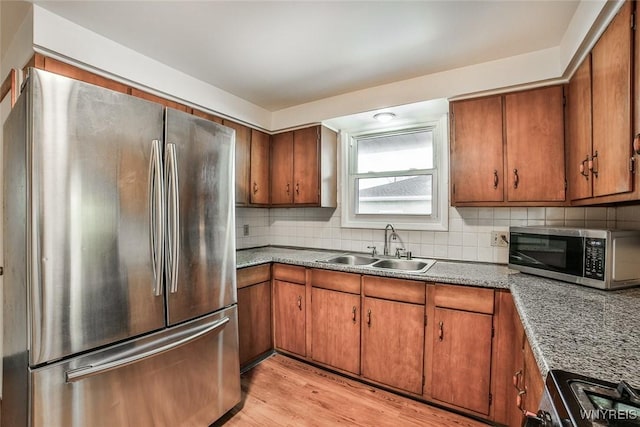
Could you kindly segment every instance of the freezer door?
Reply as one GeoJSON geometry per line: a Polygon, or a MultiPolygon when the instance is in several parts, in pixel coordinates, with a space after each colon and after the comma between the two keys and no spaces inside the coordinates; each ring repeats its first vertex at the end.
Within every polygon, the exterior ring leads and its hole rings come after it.
{"type": "Polygon", "coordinates": [[[167,216],[168,222],[166,254],[168,323],[174,324],[209,313],[236,302],[235,226],[234,177],[234,131],[216,123],[168,108],[166,114],[165,158],[167,181],[167,216]]]}
{"type": "Polygon", "coordinates": [[[197,427],[208,426],[241,400],[237,332],[237,308],[233,306],[223,311],[140,339],[54,365],[32,371],[33,399],[31,414],[33,427],[79,427],[148,426],[197,427]]]}
{"type": "MultiPolygon", "coordinates": [[[[27,148],[27,170],[31,171],[31,182],[26,197],[29,205],[27,225],[27,250],[29,254],[31,331],[30,366],[36,365],[164,327],[164,296],[162,290],[162,238],[164,233],[162,187],[163,173],[161,165],[162,153],[163,109],[159,105],[43,71],[32,70],[30,80],[32,139],[27,148]]],[[[25,286],[17,282],[9,286],[25,286]]]]}

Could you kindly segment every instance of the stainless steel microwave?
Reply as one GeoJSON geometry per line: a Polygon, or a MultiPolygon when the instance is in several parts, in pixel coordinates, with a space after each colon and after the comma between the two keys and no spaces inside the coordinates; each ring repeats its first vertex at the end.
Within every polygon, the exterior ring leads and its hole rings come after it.
{"type": "Polygon", "coordinates": [[[640,285],[640,231],[631,231],[607,229],[532,227],[511,227],[509,243],[509,267],[523,272],[606,290],[618,289],[640,285]]]}

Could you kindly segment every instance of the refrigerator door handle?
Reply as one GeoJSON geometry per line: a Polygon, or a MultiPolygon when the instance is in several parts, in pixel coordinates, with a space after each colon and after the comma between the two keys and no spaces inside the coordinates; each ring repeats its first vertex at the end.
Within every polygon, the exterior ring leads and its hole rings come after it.
{"type": "Polygon", "coordinates": [[[164,262],[164,211],[165,199],[163,182],[163,175],[161,157],[160,140],[152,140],[151,153],[149,171],[149,209],[150,241],[152,262],[154,277],[154,295],[159,297],[162,293],[162,274],[164,262]]]}
{"type": "Polygon", "coordinates": [[[137,354],[116,360],[101,362],[71,370],[65,372],[65,383],[71,383],[76,382],[87,378],[130,365],[172,350],[189,343],[199,338],[225,326],[230,321],[230,317],[225,317],[207,325],[198,332],[176,341],[161,346],[148,351],[137,354]]]}
{"type": "Polygon", "coordinates": [[[179,213],[179,193],[177,164],[176,147],[174,143],[168,143],[166,149],[167,179],[168,199],[168,223],[170,228],[168,234],[168,264],[170,287],[170,292],[175,294],[178,290],[178,265],[180,248],[179,245],[179,226],[180,222],[179,213]]]}

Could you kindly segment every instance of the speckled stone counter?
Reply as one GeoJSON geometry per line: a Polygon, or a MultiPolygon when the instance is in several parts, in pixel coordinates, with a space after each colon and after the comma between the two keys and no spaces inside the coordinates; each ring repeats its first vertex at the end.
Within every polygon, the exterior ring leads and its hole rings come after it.
{"type": "Polygon", "coordinates": [[[544,377],[550,369],[561,369],[616,382],[623,379],[636,387],[640,387],[640,288],[607,292],[520,273],[501,265],[466,262],[439,261],[424,274],[412,274],[361,267],[330,264],[322,261],[345,252],[273,247],[237,251],[237,268],[275,262],[357,273],[443,283],[510,289],[540,370],[544,377]]]}

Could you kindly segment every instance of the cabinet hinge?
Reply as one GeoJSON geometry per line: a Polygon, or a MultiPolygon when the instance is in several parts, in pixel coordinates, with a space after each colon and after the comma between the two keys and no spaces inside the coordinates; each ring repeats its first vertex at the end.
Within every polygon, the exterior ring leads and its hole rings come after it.
{"type": "Polygon", "coordinates": [[[492,403],[493,398],[492,393],[489,393],[489,405],[493,404],[492,403]]]}
{"type": "Polygon", "coordinates": [[[631,173],[635,173],[635,157],[632,156],[630,159],[630,162],[629,169],[631,173]]]}

